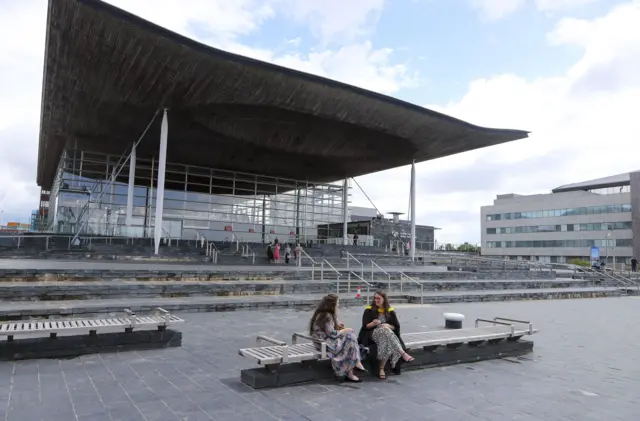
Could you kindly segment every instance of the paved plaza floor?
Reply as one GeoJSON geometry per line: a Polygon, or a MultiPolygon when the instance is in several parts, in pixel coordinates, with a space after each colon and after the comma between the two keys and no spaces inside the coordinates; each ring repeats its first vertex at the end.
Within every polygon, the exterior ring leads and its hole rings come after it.
{"type": "MultiPolygon", "coordinates": [[[[277,310],[253,312],[185,314],[183,347],[166,350],[97,355],[65,360],[42,360],[0,363],[0,421],[90,421],[303,420],[393,420],[492,421],[513,420],[544,421],[565,420],[586,421],[637,420],[640,407],[640,364],[637,356],[640,336],[640,298],[625,298],[458,304],[430,306],[399,305],[397,309],[405,333],[442,327],[442,313],[449,310],[465,313],[469,328],[475,318],[509,317],[532,320],[541,333],[533,337],[535,344],[534,353],[518,359],[499,360],[407,372],[384,381],[369,379],[358,385],[327,382],[256,392],[239,382],[240,369],[254,366],[253,362],[237,356],[237,348],[252,346],[258,333],[290,341],[291,332],[304,330],[311,314],[305,311],[277,310]]],[[[340,311],[343,321],[350,326],[359,327],[362,308],[351,308],[340,311]]]]}

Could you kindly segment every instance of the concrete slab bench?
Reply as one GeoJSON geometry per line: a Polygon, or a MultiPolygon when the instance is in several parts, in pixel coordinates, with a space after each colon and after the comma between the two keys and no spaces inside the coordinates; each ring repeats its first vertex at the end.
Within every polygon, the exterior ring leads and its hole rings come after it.
{"type": "MultiPolygon", "coordinates": [[[[492,320],[477,319],[475,328],[408,333],[402,335],[406,348],[410,349],[415,360],[408,368],[422,368],[521,355],[532,351],[533,342],[519,340],[524,336],[537,333],[530,322],[497,317],[492,320]]],[[[263,368],[241,370],[241,378],[244,383],[256,389],[285,386],[297,383],[331,378],[332,374],[326,350],[326,343],[317,340],[304,333],[293,333],[291,344],[264,336],[257,336],[257,347],[238,349],[239,355],[253,360],[263,368]],[[309,340],[305,343],[298,343],[299,339],[309,340]],[[265,342],[270,345],[261,346],[265,342]]]]}

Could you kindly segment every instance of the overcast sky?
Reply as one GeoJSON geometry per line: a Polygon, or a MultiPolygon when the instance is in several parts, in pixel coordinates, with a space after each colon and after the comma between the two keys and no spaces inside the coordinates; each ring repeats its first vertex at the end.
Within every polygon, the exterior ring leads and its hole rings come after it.
{"type": "MultiPolygon", "coordinates": [[[[109,0],[113,4],[167,28],[216,47],[349,83],[416,103],[484,126],[532,130],[530,139],[418,164],[417,222],[442,227],[436,238],[442,242],[480,241],[479,207],[491,203],[498,193],[544,193],[559,185],[640,169],[640,0],[348,0],[109,0]]],[[[0,209],[4,209],[4,221],[28,221],[30,211],[37,208],[39,190],[35,182],[47,0],[0,0],[0,209]]],[[[382,212],[407,212],[410,170],[406,167],[358,178],[360,184],[382,212]]],[[[355,188],[354,205],[368,206],[367,200],[355,188]]]]}

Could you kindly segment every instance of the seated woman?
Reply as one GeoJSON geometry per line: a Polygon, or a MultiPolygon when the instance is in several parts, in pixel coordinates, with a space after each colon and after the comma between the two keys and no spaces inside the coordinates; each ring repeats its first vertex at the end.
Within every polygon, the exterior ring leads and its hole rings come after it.
{"type": "MultiPolygon", "coordinates": [[[[359,347],[357,339],[352,329],[346,328],[337,322],[338,296],[335,294],[329,294],[323,298],[315,311],[311,319],[309,327],[310,335],[316,339],[325,342],[328,355],[330,359],[335,374],[340,377],[346,377],[346,380],[354,382],[361,382],[361,379],[354,375],[354,368],[364,371],[363,365],[362,367],[359,347]]],[[[316,344],[316,348],[320,348],[319,344],[316,344]]]]}
{"type": "Polygon", "coordinates": [[[369,347],[369,357],[379,361],[379,378],[386,379],[385,366],[388,360],[392,368],[399,375],[399,367],[398,362],[401,358],[405,362],[410,362],[414,360],[404,349],[404,344],[401,339],[400,334],[400,325],[394,310],[389,304],[386,294],[382,291],[377,291],[374,296],[372,304],[365,309],[362,319],[362,327],[359,334],[359,342],[365,347],[369,347]]]}

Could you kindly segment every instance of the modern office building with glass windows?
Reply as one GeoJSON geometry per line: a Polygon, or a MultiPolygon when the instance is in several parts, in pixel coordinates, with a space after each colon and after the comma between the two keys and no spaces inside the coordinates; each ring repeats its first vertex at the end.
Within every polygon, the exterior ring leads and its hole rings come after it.
{"type": "Polygon", "coordinates": [[[589,259],[592,247],[598,247],[600,259],[610,264],[629,264],[632,257],[637,255],[640,248],[638,231],[640,227],[640,172],[633,172],[557,187],[549,194],[522,195],[516,194],[499,194],[492,205],[481,207],[481,223],[482,255],[517,260],[534,260],[552,263],[566,263],[573,259],[589,259]]]}

